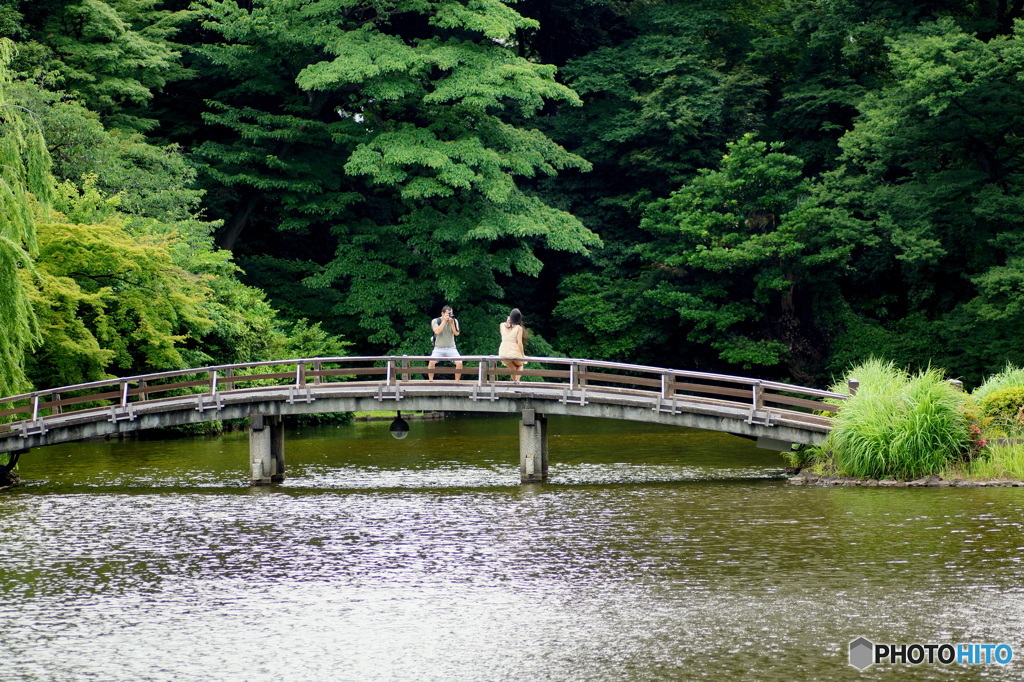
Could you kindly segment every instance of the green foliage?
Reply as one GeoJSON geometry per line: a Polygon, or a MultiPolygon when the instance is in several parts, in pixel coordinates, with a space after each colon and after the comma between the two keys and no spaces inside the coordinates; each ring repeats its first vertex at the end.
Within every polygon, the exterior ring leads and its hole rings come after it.
{"type": "Polygon", "coordinates": [[[810,448],[802,446],[796,449],[792,449],[781,453],[787,465],[791,467],[800,469],[814,465],[816,462],[818,455],[816,451],[810,448]]]}
{"type": "Polygon", "coordinates": [[[205,363],[343,350],[342,334],[364,352],[424,352],[424,327],[442,303],[454,303],[465,326],[464,352],[494,352],[496,324],[513,304],[527,311],[540,349],[577,355],[789,378],[808,384],[876,355],[906,366],[942,365],[972,385],[1007,362],[1024,365],[1024,268],[1021,46],[1018,3],[888,0],[869,5],[831,0],[699,0],[695,2],[390,0],[372,5],[340,1],[201,0],[195,3],[124,0],[5,0],[0,3],[0,34],[19,41],[16,56],[4,42],[0,93],[0,374],[11,392],[25,387],[23,358],[44,333],[50,347],[33,360],[32,377],[92,377],[132,367],[205,363]],[[59,219],[48,216],[50,173],[63,183],[59,219]],[[47,247],[36,264],[36,231],[47,247]]]}
{"type": "Polygon", "coordinates": [[[1024,344],[1014,330],[1021,321],[1021,236],[1019,216],[1024,207],[1021,140],[1012,132],[1020,125],[1024,100],[1018,75],[1024,59],[1024,45],[1016,34],[998,36],[986,41],[960,30],[950,18],[923,25],[888,42],[893,80],[863,97],[855,126],[840,139],[844,165],[824,179],[819,194],[839,220],[833,226],[854,236],[859,245],[842,291],[852,313],[893,334],[903,360],[921,365],[934,361],[955,369],[969,382],[976,382],[998,362],[1024,360],[1024,344]]]}
{"type": "MultiPolygon", "coordinates": [[[[595,162],[595,177],[611,167],[608,185],[596,185],[597,177],[572,181],[567,190],[580,198],[570,204],[609,244],[597,262],[602,271],[567,276],[556,312],[570,323],[561,327],[561,338],[585,337],[579,325],[611,330],[617,317],[600,311],[623,311],[651,334],[661,352],[635,347],[640,357],[672,355],[680,345],[679,335],[655,308],[679,309],[689,348],[679,353],[690,362],[742,368],[764,363],[762,370],[810,381],[876,353],[919,366],[938,361],[973,383],[1003,360],[1024,361],[1019,334],[1021,267],[1019,224],[1021,148],[1014,131],[1021,109],[1019,38],[1005,29],[1007,16],[985,6],[954,1],[931,3],[886,2],[867,8],[851,3],[733,3],[650,6],[632,16],[636,34],[566,65],[571,83],[586,101],[582,111],[563,110],[558,117],[557,138],[595,162]],[[804,213],[779,233],[779,245],[796,251],[776,254],[756,241],[697,254],[701,267],[665,267],[670,249],[655,241],[648,268],[617,251],[638,240],[630,230],[638,207],[647,206],[648,228],[694,210],[650,199],[663,191],[665,180],[696,189],[691,194],[727,215],[732,187],[709,195],[673,161],[687,161],[692,169],[711,166],[710,152],[738,118],[763,140],[785,139],[787,151],[801,160],[792,177],[805,183],[804,213]],[[685,84],[692,88],[683,103],[707,115],[672,119],[680,109],[664,94],[685,84]],[[685,40],[689,49],[667,50],[654,68],[644,56],[685,40]],[[792,300],[779,288],[788,273],[796,276],[792,300]],[[743,103],[721,97],[727,86],[746,93],[743,103]],[[698,121],[697,138],[688,135],[680,121],[698,121]],[[749,51],[723,36],[747,36],[749,51]],[[767,270],[753,267],[755,254],[763,255],[767,270]],[[645,70],[664,69],[648,84],[645,70]],[[692,144],[693,155],[681,153],[679,144],[692,144]],[[961,26],[987,27],[975,36],[961,26]],[[719,30],[687,30],[699,23],[719,30]],[[724,59],[701,62],[708,53],[724,59]],[[832,171],[815,181],[814,172],[832,171]]],[[[593,352],[606,349],[605,334],[594,334],[593,352]]],[[[708,222],[709,234],[723,229],[719,222],[708,222]]]]}
{"type": "Polygon", "coordinates": [[[1002,370],[986,378],[984,382],[973,391],[972,393],[977,400],[982,403],[993,393],[1007,388],[1024,387],[1024,367],[1019,367],[1008,362],[1002,370]]]}
{"type": "Polygon", "coordinates": [[[294,260],[269,256],[239,257],[238,262],[244,273],[244,278],[247,283],[266,292],[269,300],[279,311],[283,319],[294,320],[304,318],[318,320],[327,329],[334,333],[353,332],[358,333],[359,327],[352,321],[335,316],[332,311],[344,300],[342,294],[332,289],[313,289],[303,283],[305,279],[318,272],[320,267],[316,262],[294,260]]]}
{"type": "Polygon", "coordinates": [[[1020,426],[1024,426],[1024,385],[1002,388],[989,393],[979,402],[986,415],[1020,426]]]}
{"type": "Polygon", "coordinates": [[[757,19],[762,25],[761,35],[754,41],[748,60],[751,70],[773,84],[766,96],[766,119],[762,134],[769,139],[784,139],[793,154],[806,160],[811,174],[838,167],[838,141],[852,126],[862,98],[888,83],[891,69],[886,41],[912,31],[921,23],[950,13],[963,14],[960,0],[938,0],[927,3],[893,0],[871,4],[819,0],[815,2],[782,2],[756,7],[757,19]]]}
{"type": "Polygon", "coordinates": [[[320,269],[308,282],[316,288],[332,287],[341,298],[333,313],[359,324],[356,331],[376,348],[394,348],[420,337],[412,322],[443,301],[476,305],[497,301],[505,294],[504,281],[519,276],[535,277],[543,266],[540,249],[581,254],[600,242],[575,218],[524,190],[524,182],[571,168],[587,168],[587,162],[556,145],[529,122],[546,102],[580,103],[574,92],[554,80],[554,68],[517,56],[511,43],[517,32],[537,27],[503,3],[397,2],[387,11],[353,10],[342,0],[319,0],[294,7],[262,1],[243,9],[233,2],[200,2],[205,28],[223,36],[224,41],[195,48],[206,65],[230,86],[214,94],[204,118],[216,132],[198,147],[216,183],[235,192],[222,243],[232,249],[258,206],[275,206],[274,222],[303,239],[314,239],[320,269]]]}
{"type": "Polygon", "coordinates": [[[26,388],[25,356],[39,340],[37,322],[30,303],[29,294],[33,272],[32,261],[37,249],[35,212],[46,212],[53,182],[49,172],[50,160],[37,122],[30,111],[17,106],[8,96],[11,77],[9,66],[15,54],[14,44],[0,37],[0,330],[0,395],[10,395],[26,388]]]}
{"type": "Polygon", "coordinates": [[[809,299],[821,289],[807,291],[813,284],[826,281],[825,272],[850,254],[850,246],[841,242],[825,243],[819,239],[822,211],[816,206],[801,173],[802,161],[748,135],[730,146],[718,171],[702,170],[695,179],[666,200],[653,203],[641,227],[655,234],[655,241],[637,248],[638,253],[663,273],[648,297],[677,313],[691,340],[714,348],[724,362],[748,368],[757,365],[775,366],[790,359],[791,352],[814,346],[805,329],[814,330],[816,320],[808,319],[800,299],[809,299]]]}
{"type": "Polygon", "coordinates": [[[179,51],[171,39],[187,13],[175,13],[161,8],[161,0],[13,0],[12,4],[22,7],[18,30],[27,44],[26,57],[19,66],[39,79],[75,92],[110,126],[134,130],[147,130],[155,127],[157,121],[143,111],[155,92],[171,81],[186,77],[188,73],[181,63],[179,51]]]}
{"type": "Polygon", "coordinates": [[[888,363],[873,361],[851,371],[848,377],[860,380],[861,386],[856,395],[847,400],[835,418],[833,428],[823,446],[818,446],[819,456],[829,459],[837,474],[856,477],[911,479],[942,472],[945,467],[966,461],[977,454],[982,444],[976,427],[972,429],[970,397],[951,386],[937,369],[929,369],[912,375],[888,363]]]}
{"type": "Polygon", "coordinates": [[[849,389],[849,382],[855,380],[859,383],[858,394],[869,393],[893,394],[898,392],[906,382],[907,375],[894,362],[872,357],[851,369],[842,379],[835,382],[829,387],[829,391],[839,393],[847,393],[849,389]]]}
{"type": "Polygon", "coordinates": [[[143,373],[150,368],[170,369],[184,366],[179,347],[187,338],[203,336],[213,325],[205,314],[204,300],[208,295],[208,286],[203,279],[175,266],[168,239],[131,236],[116,209],[116,201],[103,197],[89,179],[81,190],[65,182],[58,189],[55,205],[67,219],[39,223],[40,246],[36,265],[42,279],[34,305],[40,318],[44,343],[33,361],[33,375],[38,383],[54,385],[70,384],[98,378],[108,369],[117,374],[143,373]]]}
{"type": "Polygon", "coordinates": [[[78,182],[88,175],[93,175],[96,188],[106,194],[119,196],[119,209],[124,213],[167,221],[193,220],[199,213],[203,193],[195,184],[198,172],[177,145],[156,146],[137,133],[105,128],[98,115],[88,109],[82,101],[66,92],[46,90],[33,82],[20,81],[11,84],[10,96],[17,104],[33,111],[40,125],[53,162],[51,170],[56,180],[78,182]]]}
{"type": "Polygon", "coordinates": [[[1001,480],[1024,481],[1024,443],[997,443],[986,446],[987,457],[972,460],[968,463],[949,467],[942,474],[945,479],[966,478],[980,480],[1001,480]]]}
{"type": "MultiPolygon", "coordinates": [[[[631,281],[609,281],[604,273],[585,272],[567,277],[562,284],[567,293],[555,308],[555,314],[569,323],[559,336],[558,345],[561,351],[572,357],[594,357],[623,361],[634,361],[654,354],[654,349],[667,345],[662,335],[664,327],[678,323],[664,319],[669,315],[649,297],[651,281],[647,278],[635,278],[631,281]],[[651,317],[661,315],[662,325],[651,324],[651,317]]],[[[674,365],[685,361],[661,354],[660,364],[674,365]]],[[[687,354],[681,350],[686,339],[680,339],[680,344],[674,347],[682,358],[687,354]]]]}

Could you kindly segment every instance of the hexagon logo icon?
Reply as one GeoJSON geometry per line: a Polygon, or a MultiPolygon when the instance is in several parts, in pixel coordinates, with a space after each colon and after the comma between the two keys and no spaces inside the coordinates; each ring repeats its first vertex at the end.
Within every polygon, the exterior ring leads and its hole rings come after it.
{"type": "Polygon", "coordinates": [[[859,637],[851,642],[849,646],[849,664],[857,669],[862,671],[873,664],[873,656],[874,646],[872,642],[863,637],[859,637]]]}

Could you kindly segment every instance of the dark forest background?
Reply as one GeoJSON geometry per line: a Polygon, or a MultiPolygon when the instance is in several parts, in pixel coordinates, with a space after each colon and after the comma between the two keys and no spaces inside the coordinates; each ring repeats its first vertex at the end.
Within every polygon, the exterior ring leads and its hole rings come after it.
{"type": "Polygon", "coordinates": [[[0,55],[0,107],[8,200],[29,196],[32,226],[0,223],[8,254],[0,319],[9,330],[0,348],[0,384],[9,391],[159,369],[305,355],[428,353],[430,320],[447,302],[462,322],[461,352],[491,355],[498,347],[497,324],[519,306],[532,333],[527,353],[604,359],[823,384],[871,355],[912,367],[938,366],[972,384],[1009,363],[1024,364],[1024,82],[1024,0],[709,0],[703,1],[499,0],[0,0],[0,35],[11,48],[0,55]],[[41,133],[47,155],[30,144],[41,133]]]}

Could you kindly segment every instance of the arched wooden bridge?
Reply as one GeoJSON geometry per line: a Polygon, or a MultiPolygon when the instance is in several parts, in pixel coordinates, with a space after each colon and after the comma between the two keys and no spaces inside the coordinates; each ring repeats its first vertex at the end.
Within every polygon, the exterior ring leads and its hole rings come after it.
{"type": "Polygon", "coordinates": [[[12,461],[34,447],[215,420],[245,418],[250,420],[250,479],[256,485],[284,479],[284,443],[280,417],[288,415],[381,410],[489,412],[520,415],[520,475],[524,482],[545,480],[547,473],[546,416],[568,415],[660,423],[726,432],[758,439],[761,446],[777,450],[823,441],[831,427],[830,416],[847,395],[822,390],[735,376],[581,359],[531,357],[517,384],[495,356],[463,356],[462,381],[440,380],[455,370],[438,365],[434,382],[426,380],[426,356],[310,358],[214,366],[112,379],[44,390],[0,399],[0,449],[0,453],[15,453],[12,461]]]}

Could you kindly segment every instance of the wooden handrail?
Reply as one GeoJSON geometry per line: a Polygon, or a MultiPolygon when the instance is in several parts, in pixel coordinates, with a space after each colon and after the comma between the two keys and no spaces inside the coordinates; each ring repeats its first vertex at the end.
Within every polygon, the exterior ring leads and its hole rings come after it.
{"type": "MultiPolygon", "coordinates": [[[[0,410],[0,417],[26,414],[33,423],[45,417],[41,411],[69,414],[68,406],[114,400],[121,408],[134,403],[168,399],[158,394],[205,387],[205,395],[245,390],[236,386],[252,381],[269,381],[273,387],[290,385],[321,390],[341,383],[404,384],[422,380],[412,380],[410,375],[426,373],[426,367],[413,366],[414,362],[427,363],[433,358],[425,356],[354,356],[302,358],[209,366],[102,380],[35,391],[0,399],[0,406],[28,400],[27,405],[0,410]],[[81,394],[94,389],[107,389],[98,393],[81,394]],[[258,373],[248,375],[239,372],[254,370],[258,373]],[[162,380],[172,380],[167,384],[156,383],[162,380]],[[367,380],[352,379],[367,375],[367,380]],[[202,379],[188,378],[205,375],[202,379]]],[[[834,401],[844,401],[847,395],[820,389],[746,377],[605,361],[541,356],[520,358],[529,365],[521,374],[568,386],[570,390],[643,391],[667,400],[690,396],[701,396],[762,410],[768,403],[806,410],[835,412],[838,408],[834,401]],[[630,388],[622,389],[599,385],[603,382],[630,388]]],[[[476,367],[464,365],[462,373],[476,385],[489,385],[508,372],[500,363],[503,358],[487,355],[459,357],[465,363],[477,363],[476,367]]],[[[81,410],[95,409],[93,404],[81,410]]]]}

